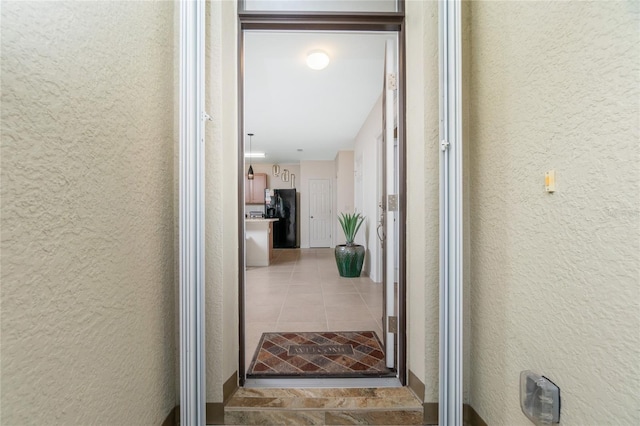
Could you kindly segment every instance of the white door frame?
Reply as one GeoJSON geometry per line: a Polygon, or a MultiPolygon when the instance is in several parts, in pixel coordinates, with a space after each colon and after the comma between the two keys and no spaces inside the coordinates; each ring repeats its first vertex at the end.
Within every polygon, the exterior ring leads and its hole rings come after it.
{"type": "Polygon", "coordinates": [[[204,32],[205,0],[181,0],[180,5],[180,95],[179,113],[180,117],[179,160],[179,267],[180,287],[179,291],[180,341],[180,424],[187,426],[204,426],[206,421],[205,406],[205,377],[204,286],[204,169],[203,165],[204,151],[203,145],[204,137],[203,119],[208,116],[204,113],[204,32]]]}
{"type": "Polygon", "coordinates": [[[462,128],[461,37],[461,0],[440,0],[439,5],[440,122],[441,153],[440,158],[440,309],[439,320],[440,324],[439,389],[439,425],[462,426],[463,389],[462,340],[463,327],[462,314],[463,269],[462,186],[462,128]]]}
{"type": "MultiPolygon", "coordinates": [[[[180,379],[181,425],[205,425],[204,281],[203,208],[204,204],[203,185],[203,119],[206,115],[203,108],[204,78],[204,0],[182,0],[180,6],[180,208],[180,379]]],[[[444,425],[462,425],[462,193],[461,70],[461,4],[459,0],[441,0],[439,16],[440,94],[440,132],[442,153],[440,159],[440,378],[439,422],[444,425]]]]}
{"type": "Polygon", "coordinates": [[[384,183],[384,176],[383,172],[384,166],[383,156],[384,152],[384,147],[383,134],[381,133],[376,140],[376,194],[378,205],[378,209],[376,212],[376,236],[377,246],[375,262],[372,263],[371,270],[375,278],[374,282],[383,282],[383,264],[384,258],[383,254],[384,246],[384,209],[385,204],[383,199],[384,195],[383,187],[384,183]]]}
{"type": "MultiPolygon", "coordinates": [[[[397,318],[396,305],[396,278],[397,250],[397,224],[396,219],[398,208],[390,206],[389,199],[383,201],[384,209],[384,233],[385,244],[383,250],[383,259],[386,264],[384,268],[384,297],[385,305],[384,309],[385,351],[386,367],[394,368],[396,360],[396,347],[395,342],[397,330],[390,330],[388,325],[393,317],[397,318]]],[[[383,111],[383,141],[384,150],[382,154],[385,159],[384,164],[384,196],[398,196],[396,184],[397,180],[396,176],[398,171],[396,166],[395,155],[394,133],[396,112],[394,98],[396,86],[389,83],[397,78],[396,54],[397,46],[397,38],[386,41],[385,48],[383,111]]]]}

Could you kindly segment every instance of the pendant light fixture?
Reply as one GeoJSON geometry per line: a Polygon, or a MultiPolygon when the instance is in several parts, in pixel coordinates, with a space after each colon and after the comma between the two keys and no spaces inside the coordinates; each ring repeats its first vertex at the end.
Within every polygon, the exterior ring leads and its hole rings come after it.
{"type": "Polygon", "coordinates": [[[276,164],[275,163],[272,167],[272,173],[274,177],[275,177],[279,176],[280,172],[280,166],[276,164]]]}
{"type": "MultiPolygon", "coordinates": [[[[251,155],[250,158],[250,164],[249,166],[247,178],[250,180],[253,180],[254,178],[254,172],[252,166],[251,159],[251,155]]],[[[248,135],[250,139],[250,154],[252,154],[253,153],[252,148],[252,136],[255,134],[251,133],[248,133],[248,135]]]]}

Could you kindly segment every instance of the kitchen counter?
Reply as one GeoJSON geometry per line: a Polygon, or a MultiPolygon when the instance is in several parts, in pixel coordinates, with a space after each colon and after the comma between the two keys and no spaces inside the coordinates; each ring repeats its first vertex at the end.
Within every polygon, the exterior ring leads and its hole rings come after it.
{"type": "Polygon", "coordinates": [[[269,266],[273,256],[273,222],[280,220],[277,218],[247,218],[245,221],[245,233],[246,239],[245,244],[246,256],[246,266],[250,267],[261,266],[269,266]]]}

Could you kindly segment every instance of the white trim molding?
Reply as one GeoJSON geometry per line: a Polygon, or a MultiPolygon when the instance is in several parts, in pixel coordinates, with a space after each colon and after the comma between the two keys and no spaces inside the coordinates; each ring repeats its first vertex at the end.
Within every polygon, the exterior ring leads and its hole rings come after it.
{"type": "Polygon", "coordinates": [[[462,341],[463,332],[462,309],[463,281],[462,256],[463,250],[462,229],[462,173],[462,131],[461,30],[461,0],[440,0],[439,6],[440,122],[440,298],[439,414],[439,424],[449,426],[463,426],[463,401],[462,358],[463,354],[462,341]]]}
{"type": "Polygon", "coordinates": [[[203,121],[207,116],[203,110],[204,76],[204,0],[180,0],[180,86],[179,195],[179,218],[180,332],[180,424],[184,426],[204,426],[206,422],[205,398],[204,303],[204,199],[203,186],[204,182],[203,161],[204,151],[203,146],[204,136],[203,121]]]}

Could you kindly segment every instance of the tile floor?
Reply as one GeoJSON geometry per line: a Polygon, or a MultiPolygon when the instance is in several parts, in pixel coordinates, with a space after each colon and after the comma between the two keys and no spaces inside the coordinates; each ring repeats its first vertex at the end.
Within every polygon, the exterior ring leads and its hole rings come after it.
{"type": "Polygon", "coordinates": [[[332,248],[321,249],[275,249],[273,263],[268,267],[258,267],[248,268],[246,274],[246,297],[245,301],[246,337],[246,355],[245,366],[248,368],[263,332],[287,331],[299,332],[312,331],[375,331],[382,340],[382,284],[371,281],[368,277],[352,278],[341,278],[338,273],[332,248]]]}

